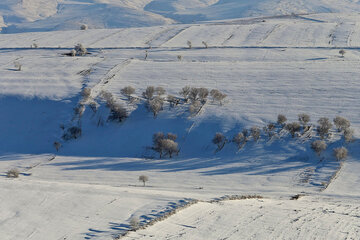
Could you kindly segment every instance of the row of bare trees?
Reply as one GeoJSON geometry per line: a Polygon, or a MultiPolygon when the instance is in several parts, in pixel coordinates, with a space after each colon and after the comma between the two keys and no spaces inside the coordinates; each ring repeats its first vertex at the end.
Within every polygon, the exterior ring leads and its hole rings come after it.
{"type": "MultiPolygon", "coordinates": [[[[281,132],[286,131],[294,138],[297,137],[303,137],[312,138],[310,137],[320,138],[311,143],[311,148],[320,156],[323,151],[327,149],[327,145],[326,141],[331,137],[331,130],[333,126],[332,122],[327,118],[323,117],[317,121],[318,125],[316,126],[310,124],[310,115],[302,113],[298,115],[298,122],[293,122],[287,123],[287,119],[285,115],[279,114],[276,123],[270,123],[263,127],[263,135],[260,127],[255,126],[249,129],[244,129],[233,136],[231,140],[227,139],[223,133],[216,133],[212,140],[212,141],[217,147],[216,152],[222,150],[226,143],[232,142],[237,145],[238,149],[243,148],[248,141],[252,140],[256,143],[262,135],[266,137],[270,140],[275,136],[279,138],[281,132]],[[313,128],[316,130],[314,134],[313,128]]],[[[336,129],[341,135],[345,143],[348,143],[353,141],[354,130],[350,128],[350,121],[343,117],[337,115],[333,120],[336,129]]],[[[348,154],[348,150],[343,146],[333,150],[334,156],[339,160],[346,158],[348,154]]]]}

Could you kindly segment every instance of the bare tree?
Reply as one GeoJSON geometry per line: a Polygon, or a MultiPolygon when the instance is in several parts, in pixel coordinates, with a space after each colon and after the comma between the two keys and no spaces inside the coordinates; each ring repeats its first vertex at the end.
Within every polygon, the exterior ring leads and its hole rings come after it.
{"type": "Polygon", "coordinates": [[[237,145],[238,149],[240,149],[244,146],[246,142],[246,138],[243,133],[240,132],[238,133],[234,136],[232,141],[237,145]]]}
{"type": "Polygon", "coordinates": [[[333,121],[335,125],[338,130],[338,131],[342,131],[350,127],[350,121],[343,117],[337,116],[333,119],[333,121]]]}
{"type": "Polygon", "coordinates": [[[196,115],[200,110],[202,105],[200,101],[197,100],[193,102],[192,103],[189,107],[189,111],[191,115],[196,115]]]}
{"type": "Polygon", "coordinates": [[[192,47],[192,42],[191,41],[187,41],[188,48],[191,49],[192,47]]]}
{"type": "Polygon", "coordinates": [[[334,151],[334,155],[338,161],[345,159],[348,155],[348,151],[345,147],[341,147],[339,148],[335,148],[334,151]]]}
{"type": "Polygon", "coordinates": [[[264,131],[268,136],[270,139],[273,135],[274,137],[275,132],[274,134],[275,126],[275,125],[276,124],[270,123],[262,129],[264,130],[264,131]]]}
{"type": "Polygon", "coordinates": [[[227,95],[223,93],[216,89],[214,89],[210,91],[210,94],[214,101],[218,101],[220,104],[221,105],[223,104],[223,100],[227,97],[227,95]]]}
{"type": "Polygon", "coordinates": [[[298,115],[298,119],[300,123],[303,127],[305,129],[307,124],[310,122],[310,116],[307,114],[303,113],[298,115]]]}
{"type": "Polygon", "coordinates": [[[287,120],[286,116],[281,114],[279,114],[277,118],[277,123],[282,126],[285,126],[285,124],[287,120]]]}
{"type": "Polygon", "coordinates": [[[204,88],[199,88],[198,91],[198,95],[199,99],[203,105],[204,104],[205,104],[207,98],[209,94],[209,93],[208,89],[204,88]]]}
{"type": "Polygon", "coordinates": [[[255,126],[250,129],[250,133],[253,138],[255,142],[259,140],[261,132],[260,128],[256,126],[255,126]]]}
{"type": "Polygon", "coordinates": [[[203,44],[205,48],[208,48],[208,44],[204,41],[202,41],[202,45],[203,44]]]}
{"type": "Polygon", "coordinates": [[[152,113],[155,119],[158,114],[163,108],[163,103],[164,103],[163,99],[159,97],[156,97],[152,99],[149,102],[149,108],[152,113]]]}
{"type": "Polygon", "coordinates": [[[353,141],[354,130],[350,128],[346,128],[344,131],[344,138],[346,142],[350,142],[353,141]]]}
{"type": "Polygon", "coordinates": [[[332,125],[328,118],[323,117],[318,120],[319,126],[317,128],[317,132],[318,132],[320,137],[323,139],[327,137],[328,137],[329,131],[332,127],[332,125]]]}
{"type": "Polygon", "coordinates": [[[138,179],[139,181],[143,182],[143,186],[145,187],[145,183],[150,179],[145,175],[140,175],[138,179]]]}
{"type": "Polygon", "coordinates": [[[61,147],[61,143],[56,141],[53,143],[53,144],[57,152],[58,152],[61,147]]]}
{"type": "Polygon", "coordinates": [[[142,94],[145,99],[149,100],[153,98],[155,92],[155,88],[152,86],[148,86],[143,94],[142,94]]]}
{"type": "Polygon", "coordinates": [[[168,139],[162,139],[161,141],[161,145],[165,154],[169,155],[169,156],[171,159],[174,153],[178,153],[178,142],[177,144],[174,140],[168,139]]]}
{"type": "Polygon", "coordinates": [[[194,88],[191,88],[189,96],[189,99],[192,101],[194,101],[198,100],[198,95],[200,91],[199,88],[192,87],[194,88]]]}
{"type": "Polygon", "coordinates": [[[119,103],[113,103],[110,108],[110,114],[108,118],[109,121],[113,121],[122,122],[128,117],[128,115],[127,111],[123,105],[119,103]]]}
{"type": "Polygon", "coordinates": [[[300,124],[296,122],[292,122],[294,123],[288,123],[285,128],[289,131],[293,138],[295,137],[296,132],[299,132],[301,128],[300,124]]]}
{"type": "Polygon", "coordinates": [[[225,145],[227,140],[226,138],[223,134],[218,132],[218,134],[217,132],[212,140],[213,143],[217,145],[217,150],[220,151],[225,145]]]}
{"type": "Polygon", "coordinates": [[[191,90],[192,89],[188,86],[184,86],[186,87],[183,87],[179,94],[183,97],[185,102],[186,102],[188,101],[191,90]]]}
{"type": "Polygon", "coordinates": [[[328,145],[324,142],[326,141],[321,140],[317,140],[311,143],[311,147],[320,157],[321,152],[325,150],[326,150],[327,146],[328,145]]]}
{"type": "Polygon", "coordinates": [[[124,96],[128,97],[129,100],[131,100],[131,95],[135,93],[135,88],[134,88],[130,86],[127,86],[123,88],[122,87],[121,92],[124,96]]]}
{"type": "Polygon", "coordinates": [[[157,95],[160,95],[158,96],[163,95],[166,93],[166,90],[162,87],[156,87],[155,92],[156,90],[157,95]]]}
{"type": "Polygon", "coordinates": [[[341,49],[339,52],[339,53],[343,58],[345,53],[346,53],[344,49],[341,49]]]}

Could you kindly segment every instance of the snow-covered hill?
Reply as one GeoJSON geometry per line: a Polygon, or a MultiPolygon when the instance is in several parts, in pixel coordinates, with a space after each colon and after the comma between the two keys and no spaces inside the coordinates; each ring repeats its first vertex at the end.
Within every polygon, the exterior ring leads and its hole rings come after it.
{"type": "MultiPolygon", "coordinates": [[[[271,16],[192,24],[180,24],[139,28],[103,29],[5,34],[0,35],[0,174],[0,238],[8,240],[31,239],[111,239],[130,229],[130,220],[135,217],[145,223],[195,199],[201,201],[159,224],[129,235],[128,239],[162,239],[172,237],[183,239],[201,239],[281,238],[288,239],[313,237],[319,239],[359,236],[359,173],[360,99],[359,66],[360,31],[358,13],[322,13],[320,14],[271,16]],[[313,126],[320,117],[333,118],[338,115],[346,117],[355,131],[354,142],[344,143],[340,133],[333,128],[331,137],[327,141],[328,147],[319,158],[310,148],[310,143],[318,137],[314,129],[299,137],[293,138],[277,125],[278,137],[268,138],[264,132],[258,142],[251,140],[240,151],[229,141],[220,152],[211,141],[216,132],[222,132],[230,140],[238,132],[256,125],[260,127],[275,121],[279,113],[286,114],[289,122],[296,121],[299,113],[309,113],[313,126]],[[197,115],[189,116],[187,102],[172,108],[166,103],[156,119],[146,108],[143,100],[131,102],[119,90],[126,86],[134,86],[134,97],[142,98],[142,92],[150,85],[163,87],[170,94],[180,97],[178,92],[186,85],[220,90],[228,95],[223,105],[209,99],[197,115]],[[156,153],[150,149],[153,134],[159,131],[177,133],[180,152],[176,157],[159,159],[156,153]],[[129,116],[122,124],[106,121],[110,111],[101,97],[103,91],[111,93],[117,102],[125,106],[129,116]],[[212,202],[211,199],[234,194],[243,195],[258,194],[266,198],[227,202],[212,202]],[[82,137],[66,142],[61,136],[72,126],[82,127],[82,137]],[[343,145],[349,149],[349,157],[341,164],[332,154],[333,149],[343,145]],[[90,55],[72,57],[67,55],[78,42],[88,48],[90,55]],[[5,172],[12,168],[20,169],[19,179],[8,179],[5,172]],[[74,110],[82,102],[86,105],[81,119],[74,110]],[[137,180],[141,174],[149,177],[146,188],[137,180]],[[91,89],[90,97],[85,102],[81,93],[86,88],[91,89]],[[297,194],[309,195],[294,202],[288,198],[297,194]],[[52,145],[56,140],[62,144],[58,153],[52,145]],[[99,107],[96,112],[91,109],[90,101],[95,101],[99,107]],[[338,52],[344,48],[344,57],[338,52]]],[[[122,1],[117,5],[156,12],[169,20],[170,16],[167,12],[195,11],[188,1],[166,3],[159,1],[126,2],[122,1]]],[[[196,8],[208,11],[215,6],[228,8],[236,1],[196,1],[196,8]]],[[[48,24],[50,19],[62,16],[57,14],[34,23],[33,27],[48,24]]],[[[97,7],[100,2],[76,2],[79,7],[97,7]]],[[[347,11],[341,4],[334,4],[340,11],[347,11]]],[[[251,1],[259,7],[268,2],[251,1]]],[[[58,4],[76,4],[67,0],[58,4]]],[[[279,6],[286,6],[285,1],[278,1],[279,6]]],[[[316,8],[313,1],[307,8],[316,8]]],[[[357,2],[347,2],[354,7],[357,2]]],[[[291,7],[282,7],[290,12],[291,7]]]]}
{"type": "Polygon", "coordinates": [[[131,27],[150,26],[163,25],[173,23],[190,23],[202,21],[220,20],[245,17],[267,16],[312,13],[326,13],[330,12],[343,13],[357,13],[360,9],[360,4],[355,0],[338,1],[312,0],[258,0],[254,1],[244,0],[132,0],[134,1],[126,0],[3,0],[0,4],[0,27],[3,27],[3,33],[10,33],[28,31],[71,30],[79,29],[82,24],[86,24],[91,28],[108,28],[131,27]]]}

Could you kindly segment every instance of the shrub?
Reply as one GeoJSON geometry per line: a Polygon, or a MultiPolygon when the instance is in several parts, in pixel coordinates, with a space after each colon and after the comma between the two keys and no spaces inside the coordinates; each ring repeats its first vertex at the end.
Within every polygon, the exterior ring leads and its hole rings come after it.
{"type": "Polygon", "coordinates": [[[310,116],[307,114],[303,113],[298,115],[298,119],[301,125],[305,128],[306,126],[310,121],[310,116]]]}
{"type": "Polygon", "coordinates": [[[344,131],[344,138],[346,142],[351,142],[353,139],[354,130],[349,128],[346,128],[344,131]]]}
{"type": "Polygon", "coordinates": [[[318,120],[319,126],[317,128],[317,132],[318,132],[320,137],[323,139],[328,136],[329,131],[332,127],[332,125],[328,118],[323,117],[318,120]]]}
{"type": "Polygon", "coordinates": [[[178,61],[182,61],[183,60],[183,56],[182,55],[178,55],[177,57],[178,61]]]}
{"type": "Polygon", "coordinates": [[[191,41],[187,41],[187,44],[190,50],[192,48],[192,44],[191,41]]]}
{"type": "Polygon", "coordinates": [[[77,115],[80,119],[85,111],[85,107],[84,105],[80,103],[79,105],[74,108],[74,113],[76,117],[77,115]]]}
{"type": "Polygon", "coordinates": [[[333,121],[335,125],[338,130],[338,131],[342,131],[350,127],[350,121],[345,118],[338,116],[334,118],[333,121]]]}
{"type": "Polygon", "coordinates": [[[159,97],[155,97],[155,98],[150,100],[148,104],[150,110],[153,114],[153,115],[155,119],[158,114],[163,108],[163,103],[164,103],[163,99],[159,97]]]}
{"type": "Polygon", "coordinates": [[[277,118],[277,123],[282,126],[285,126],[285,124],[287,120],[286,116],[285,116],[281,114],[279,114],[277,118]]]}
{"type": "Polygon", "coordinates": [[[203,44],[205,48],[208,48],[208,44],[204,41],[202,41],[202,45],[203,44]]]}
{"type": "Polygon", "coordinates": [[[246,142],[249,135],[249,131],[247,129],[243,129],[242,132],[242,133],[244,136],[246,142]]]}
{"type": "Polygon", "coordinates": [[[220,105],[224,104],[222,102],[226,97],[227,95],[223,93],[222,93],[218,90],[216,89],[214,89],[210,91],[210,94],[214,101],[218,101],[220,104],[220,105]]]}
{"type": "Polygon", "coordinates": [[[21,71],[22,67],[22,65],[18,62],[14,62],[14,64],[16,71],[21,71]]]}
{"type": "Polygon", "coordinates": [[[217,145],[217,150],[219,151],[225,146],[226,142],[227,141],[225,136],[221,133],[217,132],[212,140],[213,143],[217,145]]]}
{"type": "Polygon", "coordinates": [[[135,88],[134,88],[130,86],[127,86],[121,89],[121,94],[122,94],[127,97],[128,97],[129,101],[131,99],[131,95],[135,93],[135,88]]]}
{"type": "Polygon", "coordinates": [[[184,86],[186,87],[183,87],[179,94],[183,97],[185,102],[186,102],[188,101],[191,90],[192,89],[188,86],[184,86]]]}
{"type": "Polygon", "coordinates": [[[268,125],[264,127],[264,130],[267,134],[270,139],[273,135],[274,137],[275,124],[271,123],[268,124],[268,125]]]}
{"type": "Polygon", "coordinates": [[[344,49],[341,49],[339,52],[339,53],[343,58],[345,53],[346,53],[344,49]]]}
{"type": "Polygon", "coordinates": [[[81,30],[87,30],[88,28],[89,27],[85,24],[82,24],[80,27],[81,30]]]}
{"type": "Polygon", "coordinates": [[[321,140],[317,140],[311,143],[311,147],[320,157],[321,152],[325,150],[326,150],[327,146],[328,145],[324,142],[326,141],[321,140]]]}
{"type": "Polygon", "coordinates": [[[243,133],[240,132],[238,133],[234,136],[232,141],[238,146],[238,149],[240,149],[244,146],[246,142],[246,138],[243,133]]]}
{"type": "Polygon", "coordinates": [[[17,169],[12,169],[8,171],[7,172],[6,174],[7,178],[18,178],[20,173],[19,172],[17,169]]]}
{"type": "Polygon", "coordinates": [[[150,179],[146,176],[144,175],[140,175],[142,176],[139,176],[138,180],[142,182],[143,182],[143,186],[145,186],[145,183],[150,179]]]}
{"type": "Polygon", "coordinates": [[[166,90],[162,87],[156,87],[155,92],[156,90],[157,95],[160,95],[158,96],[163,95],[166,93],[166,90]]]}
{"type": "Polygon", "coordinates": [[[63,134],[62,138],[65,140],[77,139],[78,138],[82,135],[82,131],[80,127],[74,126],[69,128],[68,128],[66,132],[63,134]]]}
{"type": "Polygon", "coordinates": [[[254,140],[254,141],[258,141],[259,137],[260,139],[261,130],[256,126],[255,126],[250,129],[250,133],[252,137],[254,140]]]}
{"type": "Polygon", "coordinates": [[[345,159],[348,155],[348,151],[345,147],[341,147],[339,148],[335,148],[334,151],[334,155],[338,161],[345,159]]]}
{"type": "Polygon", "coordinates": [[[57,152],[58,152],[61,147],[61,143],[56,141],[53,143],[53,144],[57,152]]]}
{"type": "Polygon", "coordinates": [[[288,123],[286,126],[286,130],[288,130],[294,139],[296,132],[299,132],[301,127],[299,123],[295,122],[291,123],[288,123]]]}
{"type": "Polygon", "coordinates": [[[87,49],[81,44],[77,44],[75,47],[76,56],[83,56],[87,54],[87,49]]]}
{"type": "Polygon", "coordinates": [[[89,104],[90,109],[95,113],[97,112],[98,106],[96,102],[95,101],[91,101],[89,104]]]}
{"type": "Polygon", "coordinates": [[[148,86],[143,94],[142,94],[145,99],[149,100],[153,98],[155,92],[155,88],[152,86],[148,86]]]}
{"type": "Polygon", "coordinates": [[[116,103],[112,103],[110,109],[110,114],[108,118],[109,121],[113,121],[122,122],[128,117],[128,114],[125,108],[122,104],[116,103]]]}

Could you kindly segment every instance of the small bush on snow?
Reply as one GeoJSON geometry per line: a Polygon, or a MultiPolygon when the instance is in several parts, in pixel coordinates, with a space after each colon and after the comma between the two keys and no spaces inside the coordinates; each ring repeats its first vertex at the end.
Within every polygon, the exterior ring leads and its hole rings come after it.
{"type": "Polygon", "coordinates": [[[303,113],[298,115],[298,119],[301,125],[305,128],[306,126],[310,121],[310,116],[307,114],[303,113]]]}
{"type": "Polygon", "coordinates": [[[155,92],[155,88],[152,86],[148,86],[144,92],[142,93],[143,97],[147,100],[149,100],[153,98],[155,92]]]}
{"type": "Polygon", "coordinates": [[[294,123],[288,123],[286,126],[286,130],[288,130],[294,139],[296,132],[299,132],[301,128],[300,124],[296,122],[292,122],[294,123]]]}
{"type": "Polygon", "coordinates": [[[128,97],[129,101],[131,99],[131,95],[135,93],[135,88],[134,88],[130,86],[127,86],[121,89],[121,93],[125,96],[128,97]]]}
{"type": "Polygon", "coordinates": [[[259,127],[255,126],[250,129],[250,133],[252,137],[254,140],[254,141],[258,141],[260,137],[261,131],[259,127]]]}
{"type": "Polygon", "coordinates": [[[7,178],[18,178],[19,176],[19,171],[16,169],[12,169],[8,171],[7,172],[6,174],[7,178]]]}
{"type": "Polygon", "coordinates": [[[285,126],[285,124],[287,120],[286,116],[281,114],[279,114],[277,118],[277,123],[282,126],[285,126]]]}
{"type": "Polygon", "coordinates": [[[346,142],[351,142],[353,139],[354,130],[349,128],[346,128],[344,131],[344,138],[346,142]]]}

